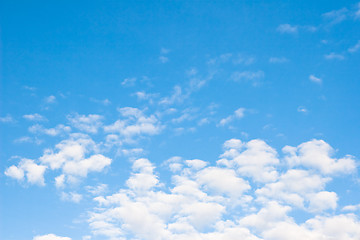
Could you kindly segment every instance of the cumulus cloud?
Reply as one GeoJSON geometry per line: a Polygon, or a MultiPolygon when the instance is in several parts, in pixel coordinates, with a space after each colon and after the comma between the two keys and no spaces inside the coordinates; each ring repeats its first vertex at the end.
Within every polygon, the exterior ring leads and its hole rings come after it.
{"type": "Polygon", "coordinates": [[[45,184],[44,177],[45,170],[48,168],[45,166],[36,164],[33,160],[23,158],[17,166],[13,165],[6,169],[5,171],[5,175],[9,177],[14,178],[18,180],[22,180],[26,177],[27,181],[31,184],[36,184],[42,186],[46,185],[45,184]]]}
{"type": "Polygon", "coordinates": [[[71,240],[71,238],[67,237],[61,237],[54,234],[48,234],[46,235],[39,235],[34,237],[33,240],[71,240]]]}
{"type": "Polygon", "coordinates": [[[122,118],[118,120],[112,124],[104,127],[104,131],[106,132],[119,134],[123,138],[128,141],[131,141],[133,137],[140,136],[149,135],[153,135],[157,134],[162,130],[162,126],[159,121],[155,115],[146,116],[143,111],[137,108],[125,107],[123,108],[119,108],[118,110],[122,118]]]}
{"type": "MultiPolygon", "coordinates": [[[[93,199],[99,205],[90,212],[88,222],[94,236],[109,239],[140,239],[149,240],[162,239],[179,240],[183,239],[208,240],[223,239],[227,240],[240,239],[258,240],[263,239],[277,240],[282,239],[344,239],[355,240],[360,237],[360,223],[358,217],[353,214],[328,214],[338,207],[338,195],[334,192],[326,191],[326,183],[332,179],[311,170],[293,168],[289,164],[286,171],[283,170],[284,165],[280,165],[280,159],[276,151],[260,139],[243,142],[238,139],[230,139],[224,143],[224,152],[215,166],[205,161],[197,159],[191,160],[184,160],[180,157],[173,157],[165,162],[167,167],[173,168],[172,164],[178,164],[171,177],[171,185],[166,186],[155,171],[155,166],[147,159],[142,158],[134,161],[131,174],[126,183],[126,187],[109,196],[98,196],[93,199]],[[292,216],[292,210],[305,211],[309,217],[299,224],[292,216]]],[[[312,159],[316,160],[318,155],[314,154],[312,159]]],[[[313,149],[321,153],[322,149],[313,149]]]]}
{"type": "Polygon", "coordinates": [[[70,122],[72,126],[82,131],[89,133],[97,133],[99,128],[102,126],[102,121],[104,117],[100,115],[94,114],[84,115],[80,115],[78,113],[71,115],[67,116],[67,117],[70,122]]]}
{"type": "Polygon", "coordinates": [[[44,99],[45,103],[50,104],[57,102],[56,101],[56,97],[52,95],[49,96],[44,99]]]}
{"type": "Polygon", "coordinates": [[[353,156],[347,155],[339,159],[330,157],[336,152],[329,144],[322,140],[317,140],[315,139],[310,141],[303,143],[296,147],[286,146],[283,148],[283,152],[287,155],[285,159],[290,166],[301,166],[309,168],[318,170],[320,173],[325,174],[346,173],[350,173],[354,171],[356,167],[355,161],[353,156]]]}

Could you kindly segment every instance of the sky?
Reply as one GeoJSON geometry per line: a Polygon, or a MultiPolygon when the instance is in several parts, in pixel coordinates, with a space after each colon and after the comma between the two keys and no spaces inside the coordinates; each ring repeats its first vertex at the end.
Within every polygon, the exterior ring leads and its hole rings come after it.
{"type": "Polygon", "coordinates": [[[360,2],[354,1],[55,1],[4,1],[0,5],[0,240],[198,240],[276,240],[295,239],[326,240],[333,239],[360,240],[360,180],[359,176],[360,142],[360,2]]]}

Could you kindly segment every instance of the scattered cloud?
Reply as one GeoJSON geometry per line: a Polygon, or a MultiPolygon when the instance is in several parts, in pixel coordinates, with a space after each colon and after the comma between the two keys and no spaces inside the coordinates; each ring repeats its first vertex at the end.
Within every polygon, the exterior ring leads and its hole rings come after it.
{"type": "Polygon", "coordinates": [[[50,95],[52,96],[49,96],[44,99],[45,103],[50,104],[57,102],[56,101],[56,97],[54,95],[50,95]]]}
{"type": "Polygon", "coordinates": [[[67,201],[76,203],[80,203],[80,202],[82,199],[82,195],[74,192],[65,193],[67,192],[62,192],[61,195],[61,200],[63,201],[67,201]]]}
{"type": "Polygon", "coordinates": [[[127,87],[131,87],[135,86],[135,84],[137,80],[135,77],[131,77],[133,78],[125,78],[121,83],[121,85],[127,87]]]}
{"type": "Polygon", "coordinates": [[[270,63],[285,63],[289,61],[287,58],[283,57],[270,57],[269,60],[270,63]]]}
{"type": "Polygon", "coordinates": [[[23,115],[23,118],[30,121],[37,121],[35,122],[42,121],[46,121],[47,119],[43,116],[37,113],[33,113],[35,114],[31,114],[23,115]]]}
{"type": "Polygon", "coordinates": [[[165,63],[169,61],[169,58],[165,56],[160,56],[159,59],[161,63],[165,63]]]}
{"type": "Polygon", "coordinates": [[[308,109],[303,106],[299,106],[297,109],[298,112],[306,114],[307,112],[308,114],[308,109]]]}
{"type": "Polygon", "coordinates": [[[358,41],[354,46],[349,48],[348,50],[350,53],[354,53],[358,51],[360,48],[360,40],[358,40],[358,41]]]}
{"type": "Polygon", "coordinates": [[[245,81],[246,82],[251,82],[253,86],[256,86],[260,84],[260,81],[265,75],[263,71],[259,70],[260,71],[251,71],[235,72],[231,75],[231,79],[234,81],[239,82],[245,81]]]}
{"type": "Polygon", "coordinates": [[[324,58],[328,60],[343,60],[345,59],[344,55],[340,54],[337,54],[333,52],[330,53],[325,55],[324,54],[324,58]]]}
{"type": "Polygon", "coordinates": [[[47,168],[46,166],[35,164],[34,160],[28,159],[23,158],[17,166],[13,165],[6,169],[5,171],[5,175],[20,181],[24,180],[25,177],[30,184],[36,184],[42,186],[46,185],[45,184],[44,179],[44,175],[45,171],[47,168]]]}
{"type": "Polygon", "coordinates": [[[313,75],[310,75],[309,78],[309,80],[315,83],[320,84],[322,83],[322,79],[317,77],[313,75]]]}
{"type": "Polygon", "coordinates": [[[281,33],[296,34],[298,31],[298,26],[293,26],[289,24],[282,24],[277,27],[277,31],[281,33]]]}
{"type": "Polygon", "coordinates": [[[221,119],[218,125],[220,126],[224,126],[229,124],[231,122],[236,119],[240,119],[244,117],[245,115],[245,113],[246,109],[244,108],[240,108],[233,112],[235,113],[225,118],[221,119]]]}
{"type": "Polygon", "coordinates": [[[66,134],[70,132],[71,132],[71,128],[62,124],[58,124],[56,127],[52,128],[45,128],[41,125],[40,124],[36,124],[34,125],[33,125],[28,128],[29,132],[33,133],[34,134],[44,134],[50,136],[57,136],[62,134],[66,134]]]}
{"type": "Polygon", "coordinates": [[[48,234],[46,235],[39,235],[34,237],[33,240],[71,240],[71,238],[66,237],[62,237],[52,234],[48,234]]]}
{"type": "Polygon", "coordinates": [[[102,121],[104,118],[103,116],[95,114],[84,115],[80,115],[77,113],[74,114],[66,116],[72,126],[82,131],[95,134],[97,133],[99,128],[102,127],[102,121]]]}
{"type": "Polygon", "coordinates": [[[342,22],[346,19],[349,12],[350,11],[346,8],[341,8],[343,9],[335,10],[323,14],[322,17],[328,21],[329,21],[329,25],[334,25],[342,22]]]}
{"type": "Polygon", "coordinates": [[[7,116],[1,117],[0,118],[0,122],[5,123],[11,123],[15,121],[10,114],[5,115],[7,116]]]}

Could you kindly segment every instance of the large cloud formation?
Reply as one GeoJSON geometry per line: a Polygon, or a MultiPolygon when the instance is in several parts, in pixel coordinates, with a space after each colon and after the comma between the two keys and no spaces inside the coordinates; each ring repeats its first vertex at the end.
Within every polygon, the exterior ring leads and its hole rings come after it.
{"type": "Polygon", "coordinates": [[[342,239],[352,240],[360,239],[360,223],[357,215],[350,213],[345,214],[338,211],[338,195],[334,192],[326,190],[326,185],[333,177],[354,172],[356,168],[354,159],[350,156],[338,159],[332,157],[333,151],[330,145],[321,140],[313,140],[294,147],[287,146],[283,149],[284,157],[280,157],[276,150],[260,139],[244,142],[237,139],[232,139],[224,143],[224,152],[215,166],[199,159],[183,160],[179,157],[175,157],[165,162],[173,173],[171,187],[161,182],[153,164],[147,159],[143,158],[133,161],[132,173],[126,183],[126,187],[109,196],[98,196],[94,198],[98,206],[90,212],[88,222],[95,238],[112,240],[129,239],[159,240],[163,239],[178,240],[186,239],[195,240],[213,240],[217,239],[228,240],[255,240],[310,239],[319,240],[342,239]],[[293,211],[302,211],[308,219],[300,220],[292,216],[293,211]]]}

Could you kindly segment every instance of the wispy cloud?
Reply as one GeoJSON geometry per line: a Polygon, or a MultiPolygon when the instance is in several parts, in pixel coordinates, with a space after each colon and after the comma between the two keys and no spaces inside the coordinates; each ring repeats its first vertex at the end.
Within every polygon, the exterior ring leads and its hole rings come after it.
{"type": "Polygon", "coordinates": [[[289,24],[282,24],[278,26],[277,29],[278,32],[283,33],[294,34],[298,33],[298,26],[293,26],[289,24]]]}
{"type": "Polygon", "coordinates": [[[328,60],[344,60],[345,58],[345,56],[341,54],[336,54],[338,53],[331,52],[331,53],[324,55],[324,58],[328,60]]]}
{"type": "Polygon", "coordinates": [[[358,42],[353,46],[348,49],[348,50],[350,53],[354,53],[358,51],[360,48],[360,40],[358,40],[358,42]]]}
{"type": "Polygon", "coordinates": [[[310,75],[309,78],[309,80],[315,83],[320,84],[322,83],[322,79],[317,77],[313,75],[310,75]]]}

